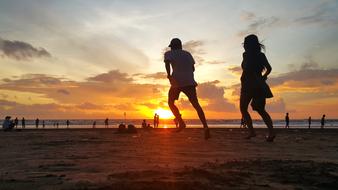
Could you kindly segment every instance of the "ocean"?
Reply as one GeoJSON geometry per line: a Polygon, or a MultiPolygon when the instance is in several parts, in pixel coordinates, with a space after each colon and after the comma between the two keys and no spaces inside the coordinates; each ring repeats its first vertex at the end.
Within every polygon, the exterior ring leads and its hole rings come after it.
{"type": "MultiPolygon", "coordinates": [[[[69,128],[93,128],[93,122],[96,121],[96,128],[105,128],[104,119],[69,119],[70,123],[69,128]]],[[[211,119],[207,121],[210,128],[240,128],[240,119],[211,119]]],[[[128,120],[120,119],[110,119],[109,122],[109,128],[117,128],[120,123],[132,124],[139,128],[141,127],[142,119],[126,119],[128,120]]],[[[45,128],[50,129],[57,128],[57,123],[59,124],[58,129],[67,128],[66,123],[66,119],[57,119],[59,120],[51,119],[45,119],[45,128]]],[[[308,128],[308,123],[307,118],[303,120],[290,120],[290,128],[308,128]]],[[[203,126],[198,119],[187,119],[186,122],[188,128],[199,128],[203,126]]],[[[175,126],[173,120],[161,120],[159,126],[161,128],[174,128],[175,126]]],[[[325,124],[325,128],[338,128],[338,119],[327,119],[325,124]]],[[[274,128],[285,128],[285,120],[274,120],[274,128]]],[[[26,129],[32,129],[36,128],[35,124],[35,120],[26,120],[26,129]]],[[[259,128],[266,128],[265,124],[260,120],[253,120],[254,127],[259,128]]],[[[312,120],[311,128],[320,128],[320,120],[318,119],[316,120],[312,120]]],[[[153,127],[153,120],[145,120],[153,127]]],[[[42,128],[42,120],[41,118],[38,128],[42,128]]],[[[20,119],[19,121],[18,129],[22,127],[20,119]]],[[[0,120],[2,125],[3,120],[0,120]]]]}

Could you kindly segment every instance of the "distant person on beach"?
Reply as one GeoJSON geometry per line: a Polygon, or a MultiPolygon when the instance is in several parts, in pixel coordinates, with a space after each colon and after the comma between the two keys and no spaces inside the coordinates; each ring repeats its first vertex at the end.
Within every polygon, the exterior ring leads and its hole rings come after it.
{"type": "Polygon", "coordinates": [[[70,122],[71,121],[67,120],[66,123],[67,128],[69,128],[70,122]]]}
{"type": "Polygon", "coordinates": [[[311,115],[308,119],[308,127],[310,130],[312,120],[311,115]]]}
{"type": "Polygon", "coordinates": [[[286,122],[285,128],[289,128],[289,113],[286,113],[285,120],[285,124],[286,122]]]}
{"type": "Polygon", "coordinates": [[[321,119],[321,129],[323,129],[325,125],[325,119],[326,115],[324,114],[321,119]]]}
{"type": "Polygon", "coordinates": [[[37,129],[39,125],[39,120],[38,117],[35,121],[35,125],[37,129]]]}
{"type": "Polygon", "coordinates": [[[147,125],[146,120],[143,120],[142,123],[142,128],[147,128],[147,125]]]}
{"type": "Polygon", "coordinates": [[[105,128],[108,128],[109,126],[109,121],[107,117],[104,122],[105,124],[105,128]]]}
{"type": "Polygon", "coordinates": [[[13,129],[15,125],[15,124],[11,119],[10,121],[11,116],[6,116],[4,121],[3,122],[2,126],[4,131],[9,131],[13,129]]]}
{"type": "Polygon", "coordinates": [[[22,128],[25,129],[25,118],[23,116],[21,123],[22,121],[22,128]]]}
{"type": "Polygon", "coordinates": [[[156,127],[158,128],[159,127],[160,119],[159,115],[157,113],[156,120],[156,127]]]}
{"type": "Polygon", "coordinates": [[[56,123],[56,127],[58,130],[59,126],[59,123],[57,121],[56,123]]]}
{"type": "Polygon", "coordinates": [[[247,126],[249,130],[249,133],[246,139],[249,139],[256,136],[253,126],[251,117],[248,111],[248,107],[251,101],[251,104],[253,110],[257,111],[264,121],[268,128],[268,136],[266,137],[266,141],[271,142],[274,140],[275,136],[273,129],[273,123],[271,117],[265,109],[266,102],[266,98],[272,98],[273,96],[269,86],[267,85],[266,80],[272,69],[265,55],[261,50],[264,49],[264,45],[260,43],[257,36],[252,34],[245,37],[244,42],[244,47],[245,51],[243,54],[243,60],[241,65],[242,69],[241,82],[240,107],[241,113],[247,126]],[[265,71],[263,75],[261,74],[265,71]]]}
{"type": "Polygon", "coordinates": [[[94,121],[92,127],[92,128],[96,128],[96,121],[94,121]]]}
{"type": "Polygon", "coordinates": [[[154,114],[153,123],[155,129],[157,125],[157,113],[154,114]]]}
{"type": "Polygon", "coordinates": [[[173,114],[179,122],[179,127],[178,131],[183,129],[187,126],[181,116],[179,111],[175,104],[175,100],[178,100],[181,91],[189,98],[189,100],[197,112],[200,119],[203,125],[204,129],[204,133],[205,139],[210,139],[210,134],[208,126],[203,109],[201,107],[198,101],[196,90],[197,83],[194,79],[194,74],[195,68],[194,66],[195,62],[192,56],[189,52],[182,49],[182,43],[180,39],[175,38],[170,41],[169,47],[172,49],[164,53],[164,60],[167,74],[167,78],[169,79],[171,86],[168,93],[168,104],[173,114]],[[170,71],[172,67],[172,72],[170,71]]]}
{"type": "Polygon", "coordinates": [[[42,123],[42,127],[45,128],[45,121],[43,119],[42,123]]]}
{"type": "Polygon", "coordinates": [[[19,123],[17,116],[14,121],[15,127],[16,129],[18,127],[18,123],[19,123]]]}

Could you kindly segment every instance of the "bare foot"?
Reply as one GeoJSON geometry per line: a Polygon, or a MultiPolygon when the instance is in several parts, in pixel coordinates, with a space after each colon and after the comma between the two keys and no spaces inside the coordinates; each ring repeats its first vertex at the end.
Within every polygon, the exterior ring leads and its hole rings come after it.
{"type": "Polygon", "coordinates": [[[179,123],[179,126],[177,130],[175,131],[178,132],[179,132],[186,128],[186,123],[185,125],[184,121],[183,121],[179,123]]]}

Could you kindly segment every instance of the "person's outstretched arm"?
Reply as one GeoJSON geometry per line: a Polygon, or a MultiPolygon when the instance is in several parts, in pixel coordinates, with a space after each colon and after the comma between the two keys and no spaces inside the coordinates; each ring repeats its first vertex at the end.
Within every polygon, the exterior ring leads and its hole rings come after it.
{"type": "Polygon", "coordinates": [[[263,75],[263,79],[266,80],[268,75],[271,73],[272,69],[272,68],[267,59],[265,55],[266,54],[262,54],[263,64],[265,68],[265,73],[263,75]]]}

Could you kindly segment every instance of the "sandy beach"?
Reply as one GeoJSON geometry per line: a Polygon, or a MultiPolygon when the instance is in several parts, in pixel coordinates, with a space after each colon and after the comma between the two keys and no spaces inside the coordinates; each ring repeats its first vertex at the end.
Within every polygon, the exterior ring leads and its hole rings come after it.
{"type": "Polygon", "coordinates": [[[278,136],[273,143],[264,142],[265,129],[257,129],[258,136],[251,140],[244,140],[244,129],[211,129],[212,138],[205,142],[202,129],[188,129],[176,134],[173,129],[161,129],[145,130],[139,129],[137,134],[116,134],[116,129],[48,129],[44,130],[26,130],[0,133],[0,190],[23,189],[91,189],[99,190],[118,189],[244,189],[338,189],[338,129],[309,129],[277,129],[278,136]]]}

